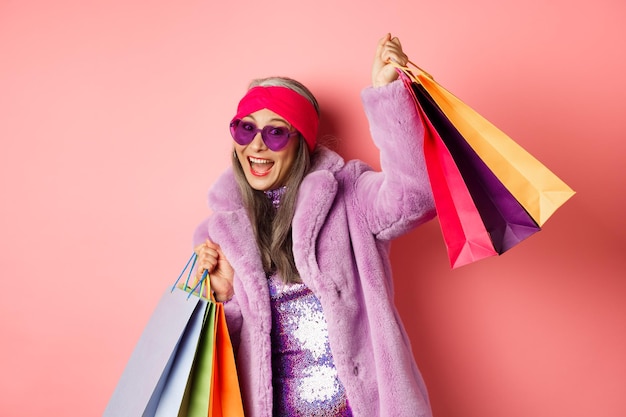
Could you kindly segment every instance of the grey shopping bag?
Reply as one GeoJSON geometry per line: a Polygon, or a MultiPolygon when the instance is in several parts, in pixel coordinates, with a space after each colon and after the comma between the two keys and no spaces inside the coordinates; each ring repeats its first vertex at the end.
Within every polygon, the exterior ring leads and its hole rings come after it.
{"type": "Polygon", "coordinates": [[[103,417],[141,417],[176,416],[180,407],[200,336],[208,301],[174,286],[162,296],[141,335],[130,357],[104,412],[103,417]]]}

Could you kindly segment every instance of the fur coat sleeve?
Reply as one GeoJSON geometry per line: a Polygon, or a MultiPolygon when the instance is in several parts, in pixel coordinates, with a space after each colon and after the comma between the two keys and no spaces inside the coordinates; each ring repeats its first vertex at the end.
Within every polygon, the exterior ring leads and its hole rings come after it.
{"type": "Polygon", "coordinates": [[[384,88],[366,88],[361,94],[364,108],[370,124],[370,131],[374,142],[380,151],[380,161],[382,172],[368,171],[359,176],[355,183],[356,191],[356,204],[365,217],[372,232],[378,239],[389,240],[409,231],[418,225],[432,218],[434,214],[432,196],[423,154],[424,127],[407,91],[401,81],[397,81],[384,88]]]}

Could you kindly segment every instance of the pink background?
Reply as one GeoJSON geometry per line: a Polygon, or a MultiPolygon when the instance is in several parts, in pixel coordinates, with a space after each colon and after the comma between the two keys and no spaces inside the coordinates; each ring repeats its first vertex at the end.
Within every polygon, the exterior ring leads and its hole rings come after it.
{"type": "Polygon", "coordinates": [[[491,0],[385,1],[334,0],[249,2],[105,0],[0,1],[0,7],[0,274],[4,286],[0,294],[0,416],[100,416],[144,325],[165,287],[172,282],[190,253],[192,228],[206,215],[205,191],[227,164],[231,144],[226,124],[250,78],[280,74],[299,78],[317,94],[325,113],[324,132],[338,138],[340,153],[378,165],[360,103],[359,91],[369,83],[371,58],[377,41],[387,30],[401,38],[409,57],[531,152],[578,192],[537,234],[506,254],[451,271],[436,221],[397,241],[393,247],[398,304],[430,391],[435,417],[591,417],[626,416],[626,273],[624,204],[626,7],[622,0],[514,1],[491,0]]]}

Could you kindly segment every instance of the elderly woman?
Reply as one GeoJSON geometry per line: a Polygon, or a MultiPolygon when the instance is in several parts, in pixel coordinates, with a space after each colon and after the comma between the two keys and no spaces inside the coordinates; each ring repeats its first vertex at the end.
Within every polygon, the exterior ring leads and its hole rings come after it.
{"type": "Polygon", "coordinates": [[[230,125],[233,140],[232,166],[218,179],[208,194],[212,215],[195,230],[195,250],[198,255],[198,277],[206,270],[211,274],[211,290],[224,305],[235,353],[246,415],[252,417],[289,416],[372,416],[407,417],[432,416],[426,389],[413,357],[410,344],[394,304],[389,253],[390,241],[434,217],[434,207],[422,152],[424,129],[411,98],[389,61],[405,64],[408,60],[398,39],[387,35],[378,43],[372,70],[372,86],[361,93],[374,142],[379,149],[382,170],[378,173],[359,160],[345,161],[336,153],[317,143],[319,111],[317,101],[307,88],[290,78],[271,78],[255,81],[240,102],[230,125]]]}

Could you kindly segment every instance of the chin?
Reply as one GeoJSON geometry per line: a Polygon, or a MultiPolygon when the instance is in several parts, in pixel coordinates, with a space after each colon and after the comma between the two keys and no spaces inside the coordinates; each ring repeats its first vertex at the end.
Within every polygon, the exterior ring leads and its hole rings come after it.
{"type": "Polygon", "coordinates": [[[262,179],[251,175],[247,177],[248,183],[250,186],[252,188],[259,191],[266,191],[275,188],[274,186],[274,182],[271,180],[263,178],[264,179],[262,179]]]}

